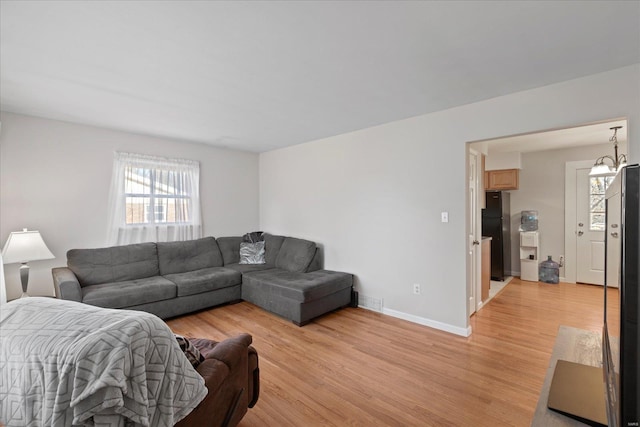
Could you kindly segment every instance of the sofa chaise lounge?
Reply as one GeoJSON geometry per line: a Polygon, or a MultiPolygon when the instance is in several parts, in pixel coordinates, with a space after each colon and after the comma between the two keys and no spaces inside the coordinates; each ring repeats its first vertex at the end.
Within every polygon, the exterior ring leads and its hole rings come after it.
{"type": "Polygon", "coordinates": [[[108,308],[123,308],[152,312],[163,319],[243,299],[290,320],[300,326],[325,313],[350,304],[353,279],[351,274],[321,269],[319,250],[314,242],[297,238],[265,234],[265,264],[240,264],[240,245],[243,237],[207,237],[195,240],[176,242],[144,243],[93,249],[72,249],[67,252],[67,267],[53,268],[52,273],[57,297],[108,308]]]}

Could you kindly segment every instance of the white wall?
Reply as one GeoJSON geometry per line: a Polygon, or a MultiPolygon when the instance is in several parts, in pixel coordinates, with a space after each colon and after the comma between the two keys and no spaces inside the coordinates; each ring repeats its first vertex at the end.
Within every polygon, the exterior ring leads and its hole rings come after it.
{"type": "MultiPolygon", "coordinates": [[[[114,151],[124,151],[200,161],[200,186],[205,236],[239,235],[258,228],[258,154],[219,149],[200,144],[187,143],[120,132],[2,112],[0,118],[2,125],[0,132],[0,239],[3,246],[10,232],[26,228],[39,230],[56,259],[31,263],[29,289],[31,295],[54,295],[50,267],[66,265],[66,251],[73,248],[106,246],[107,207],[114,151]]],[[[5,265],[8,299],[20,296],[18,264],[5,265]]]]}
{"type": "Polygon", "coordinates": [[[498,153],[491,153],[486,156],[485,161],[485,170],[489,171],[492,170],[517,169],[522,169],[521,152],[500,152],[498,153]]]}
{"type": "Polygon", "coordinates": [[[578,125],[607,119],[628,117],[631,160],[640,161],[640,64],[613,71],[514,94],[265,153],[260,155],[260,228],[266,231],[307,238],[325,244],[325,268],[355,273],[360,293],[384,299],[384,312],[461,334],[470,332],[467,305],[466,262],[466,178],[465,142],[578,125]],[[412,294],[412,283],[421,283],[423,292],[417,296],[412,294]],[[449,211],[449,223],[440,223],[440,211],[449,211]]]}
{"type": "MultiPolygon", "coordinates": [[[[566,253],[564,240],[565,232],[565,163],[569,161],[590,160],[594,162],[599,157],[606,154],[612,154],[613,150],[611,143],[594,145],[574,148],[523,153],[519,189],[515,191],[510,191],[512,243],[511,245],[512,273],[516,275],[520,274],[519,245],[519,230],[522,210],[537,210],[539,217],[540,249],[539,256],[541,260],[546,260],[548,255],[552,255],[554,261],[559,261],[560,257],[566,253]]],[[[620,144],[620,153],[627,153],[626,145],[620,144]]],[[[564,278],[564,268],[560,268],[560,275],[564,278]]]]}

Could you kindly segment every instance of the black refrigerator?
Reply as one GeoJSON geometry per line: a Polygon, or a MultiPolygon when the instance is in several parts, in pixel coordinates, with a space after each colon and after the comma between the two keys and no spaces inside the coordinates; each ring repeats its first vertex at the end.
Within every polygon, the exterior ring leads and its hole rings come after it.
{"type": "Polygon", "coordinates": [[[491,237],[491,280],[503,281],[506,275],[510,274],[511,268],[510,222],[510,194],[507,192],[495,191],[487,191],[485,209],[482,210],[482,236],[491,237]]]}

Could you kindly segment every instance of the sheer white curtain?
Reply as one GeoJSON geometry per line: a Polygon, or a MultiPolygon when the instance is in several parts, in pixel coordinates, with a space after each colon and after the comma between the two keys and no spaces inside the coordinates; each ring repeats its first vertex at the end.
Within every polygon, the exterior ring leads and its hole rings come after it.
{"type": "Polygon", "coordinates": [[[109,199],[109,208],[108,244],[117,245],[146,242],[156,242],[188,240],[202,237],[202,228],[199,191],[199,162],[180,159],[171,159],[130,153],[116,152],[114,158],[111,189],[109,199]]]}

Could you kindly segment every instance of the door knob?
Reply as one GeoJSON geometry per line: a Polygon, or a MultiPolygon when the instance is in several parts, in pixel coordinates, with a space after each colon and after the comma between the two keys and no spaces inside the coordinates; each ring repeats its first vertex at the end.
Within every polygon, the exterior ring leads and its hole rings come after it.
{"type": "Polygon", "coordinates": [[[473,241],[473,245],[478,245],[481,243],[479,241],[475,240],[473,241]]]}
{"type": "Polygon", "coordinates": [[[585,233],[583,231],[578,231],[578,236],[581,236],[585,233]]]}
{"type": "Polygon", "coordinates": [[[611,228],[618,228],[618,224],[611,224],[611,228]]]}
{"type": "Polygon", "coordinates": [[[579,227],[583,227],[584,224],[581,222],[579,223],[578,224],[579,227]]]}
{"type": "Polygon", "coordinates": [[[618,232],[612,232],[610,233],[612,237],[617,238],[619,236],[618,232]]]}

